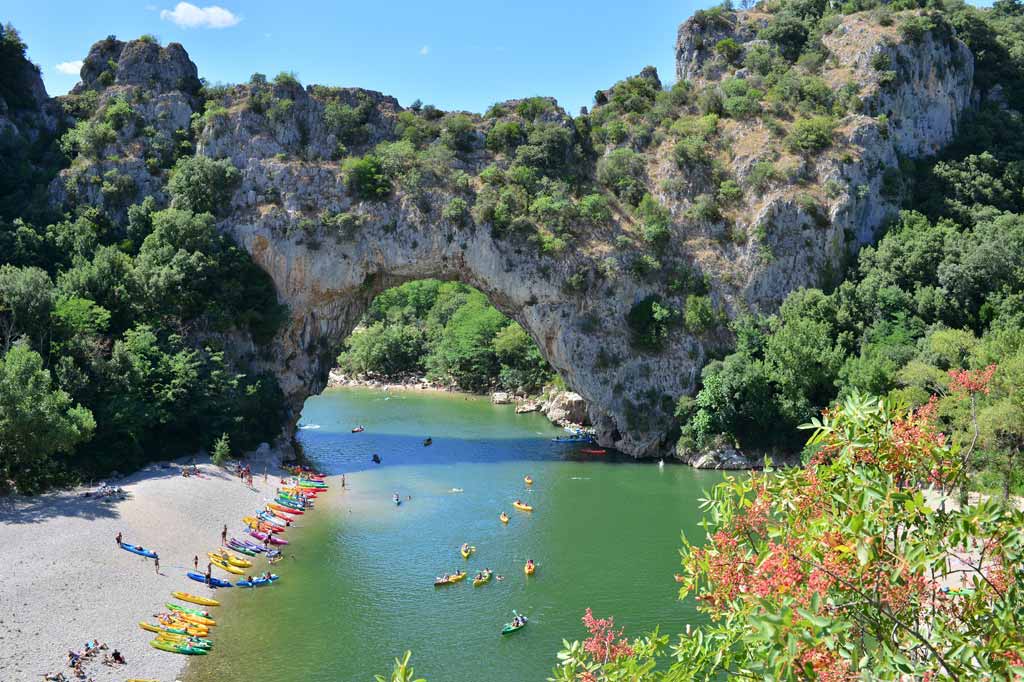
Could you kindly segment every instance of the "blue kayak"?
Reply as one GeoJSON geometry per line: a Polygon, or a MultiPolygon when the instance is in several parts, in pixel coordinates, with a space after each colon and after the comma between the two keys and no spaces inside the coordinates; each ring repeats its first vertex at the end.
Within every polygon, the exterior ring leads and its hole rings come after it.
{"type": "Polygon", "coordinates": [[[122,542],[120,545],[121,549],[149,558],[158,558],[156,553],[141,546],[137,546],[122,542]]]}
{"type": "Polygon", "coordinates": [[[270,579],[261,577],[250,580],[235,582],[236,586],[243,587],[257,587],[269,584],[280,577],[272,573],[270,579]]]}
{"type": "MultiPolygon", "coordinates": [[[[214,577],[211,577],[209,583],[211,586],[218,587],[233,587],[231,582],[214,577]]],[[[188,572],[187,576],[191,579],[198,582],[206,584],[207,583],[205,575],[195,572],[188,572]]]]}
{"type": "Polygon", "coordinates": [[[560,443],[592,443],[593,439],[588,436],[573,436],[569,437],[555,437],[551,439],[553,442],[560,443]]]}

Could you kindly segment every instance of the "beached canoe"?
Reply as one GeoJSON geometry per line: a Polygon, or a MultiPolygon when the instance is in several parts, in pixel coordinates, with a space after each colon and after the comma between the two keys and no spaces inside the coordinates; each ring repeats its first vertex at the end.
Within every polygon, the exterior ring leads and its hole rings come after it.
{"type": "Polygon", "coordinates": [[[305,512],[297,506],[291,507],[273,502],[271,502],[266,505],[268,509],[280,512],[284,512],[291,515],[301,515],[305,512]]]}
{"type": "Polygon", "coordinates": [[[138,625],[143,629],[155,633],[166,632],[175,634],[186,635],[186,627],[177,628],[159,624],[155,624],[142,621],[138,625]]]}
{"type": "Polygon", "coordinates": [[[474,578],[473,583],[474,587],[483,585],[487,583],[491,580],[493,573],[492,571],[484,571],[481,576],[481,578],[474,578]]]}
{"type": "Polygon", "coordinates": [[[193,594],[181,591],[175,591],[171,595],[180,600],[205,606],[219,606],[220,602],[214,599],[193,594]]]}
{"type": "Polygon", "coordinates": [[[189,646],[206,649],[208,650],[212,649],[213,644],[212,640],[205,638],[182,635],[164,632],[158,634],[156,639],[179,644],[185,644],[189,646]]]}
{"type": "Polygon", "coordinates": [[[150,645],[157,649],[173,653],[189,655],[204,655],[208,653],[208,649],[190,646],[186,644],[181,644],[159,639],[150,641],[150,645]]]}
{"type": "Polygon", "coordinates": [[[265,523],[284,529],[288,527],[288,522],[275,516],[267,511],[261,511],[256,513],[256,518],[265,523]]]}
{"type": "Polygon", "coordinates": [[[233,566],[241,568],[247,568],[252,566],[252,562],[235,556],[224,550],[217,552],[208,552],[208,556],[212,559],[216,559],[224,561],[233,566]]]}
{"type": "Polygon", "coordinates": [[[271,574],[269,581],[267,578],[261,577],[250,580],[237,581],[235,584],[239,587],[246,587],[253,588],[268,585],[281,578],[275,574],[271,574]]]}
{"type": "Polygon", "coordinates": [[[514,507],[519,510],[532,512],[534,507],[518,501],[513,503],[514,507]]]}
{"type": "Polygon", "coordinates": [[[171,602],[172,603],[165,603],[165,607],[171,610],[198,616],[209,618],[211,613],[198,609],[185,606],[171,602]]]}
{"type": "Polygon", "coordinates": [[[226,547],[234,551],[247,556],[256,556],[256,551],[237,542],[233,538],[227,542],[226,547]]]}
{"type": "Polygon", "coordinates": [[[266,548],[261,544],[244,537],[242,538],[234,538],[233,536],[232,541],[256,553],[262,553],[266,551],[266,548]]]}
{"type": "Polygon", "coordinates": [[[236,566],[234,566],[221,559],[214,554],[210,553],[210,563],[215,567],[235,575],[245,575],[245,570],[236,566]]]}
{"type": "Polygon", "coordinates": [[[120,542],[120,548],[126,551],[131,552],[144,557],[151,558],[157,558],[157,553],[141,546],[120,542]]]}
{"type": "Polygon", "coordinates": [[[280,545],[285,545],[289,544],[289,541],[272,535],[268,537],[267,533],[254,529],[249,531],[249,535],[261,541],[268,540],[271,544],[280,545]]]}
{"type": "Polygon", "coordinates": [[[273,508],[268,504],[264,510],[269,514],[270,514],[279,519],[289,523],[294,521],[296,517],[293,515],[277,509],[273,508]]]}
{"type": "Polygon", "coordinates": [[[193,625],[179,621],[168,621],[168,623],[157,623],[139,622],[139,626],[143,629],[157,634],[164,632],[175,634],[195,636],[204,636],[209,633],[208,628],[193,625]]]}
{"type": "MultiPolygon", "coordinates": [[[[232,587],[231,583],[227,581],[211,576],[209,584],[214,587],[232,587]]],[[[195,581],[206,584],[205,574],[189,571],[186,576],[195,581]]]]}

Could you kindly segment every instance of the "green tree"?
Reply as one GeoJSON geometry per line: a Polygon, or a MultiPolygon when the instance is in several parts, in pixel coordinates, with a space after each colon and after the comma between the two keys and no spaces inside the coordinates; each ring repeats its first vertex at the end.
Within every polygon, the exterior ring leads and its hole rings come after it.
{"type": "Polygon", "coordinates": [[[168,186],[168,190],[172,198],[172,207],[198,213],[219,214],[230,203],[230,199],[242,176],[237,168],[227,159],[216,160],[203,156],[180,158],[171,170],[168,186]]]}
{"type": "Polygon", "coordinates": [[[211,452],[211,459],[214,464],[218,466],[224,466],[231,458],[231,449],[229,437],[227,433],[222,433],[220,437],[214,442],[211,452]]]}
{"type": "Polygon", "coordinates": [[[16,344],[6,351],[0,363],[0,484],[11,480],[21,492],[34,492],[49,482],[57,465],[53,458],[58,454],[69,455],[76,445],[90,438],[95,428],[95,422],[90,410],[74,403],[68,394],[53,386],[50,373],[44,369],[41,355],[21,344],[16,344]]]}

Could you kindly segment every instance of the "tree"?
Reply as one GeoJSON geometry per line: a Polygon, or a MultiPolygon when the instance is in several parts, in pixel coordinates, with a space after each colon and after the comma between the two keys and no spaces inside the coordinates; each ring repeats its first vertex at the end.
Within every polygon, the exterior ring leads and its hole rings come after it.
{"type": "Polygon", "coordinates": [[[211,451],[211,459],[214,464],[218,466],[223,466],[231,459],[231,449],[228,433],[223,433],[215,442],[211,451]]]}
{"type": "Polygon", "coordinates": [[[349,189],[357,199],[372,201],[378,201],[384,199],[391,193],[392,187],[391,181],[386,173],[381,159],[374,155],[367,155],[363,157],[346,159],[342,167],[349,189]]]}
{"type": "Polygon", "coordinates": [[[204,156],[180,158],[171,170],[168,190],[172,198],[172,207],[198,213],[219,214],[230,202],[230,197],[241,180],[241,175],[237,168],[227,159],[214,160],[204,156]]]}
{"type": "Polygon", "coordinates": [[[70,454],[76,445],[90,438],[95,428],[94,416],[88,409],[73,403],[68,394],[52,386],[50,373],[44,369],[41,356],[23,344],[14,344],[4,355],[0,363],[0,486],[12,480],[21,492],[35,492],[50,480],[56,463],[53,459],[56,454],[70,454]]]}
{"type": "Polygon", "coordinates": [[[3,352],[8,352],[19,335],[27,335],[38,349],[48,332],[50,312],[53,306],[53,285],[47,273],[39,268],[31,267],[21,268],[10,265],[0,265],[0,336],[3,340],[3,352]]]}

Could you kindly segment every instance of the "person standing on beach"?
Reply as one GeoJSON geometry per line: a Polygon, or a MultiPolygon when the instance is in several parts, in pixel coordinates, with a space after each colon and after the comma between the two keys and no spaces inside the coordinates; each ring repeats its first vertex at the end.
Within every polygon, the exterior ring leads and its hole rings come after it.
{"type": "Polygon", "coordinates": [[[227,532],[228,530],[226,524],[223,527],[221,535],[222,540],[222,544],[226,544],[227,542],[227,532]]]}
{"type": "Polygon", "coordinates": [[[119,547],[123,544],[122,543],[123,536],[121,531],[120,530],[117,534],[116,539],[117,546],[119,547]]]}
{"type": "Polygon", "coordinates": [[[341,487],[344,488],[346,487],[346,478],[344,473],[342,473],[341,480],[341,487]]]}
{"type": "Polygon", "coordinates": [[[198,562],[199,560],[197,555],[195,555],[194,558],[194,568],[197,572],[198,570],[198,562]]]}
{"type": "Polygon", "coordinates": [[[159,576],[160,572],[160,565],[159,556],[156,554],[154,554],[155,570],[155,571],[159,576]]]}

